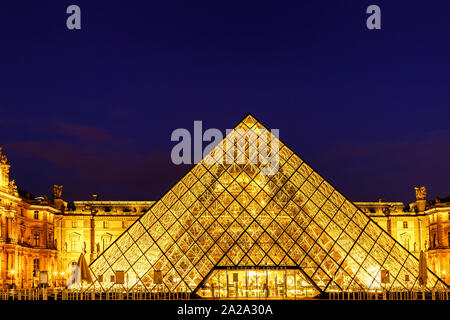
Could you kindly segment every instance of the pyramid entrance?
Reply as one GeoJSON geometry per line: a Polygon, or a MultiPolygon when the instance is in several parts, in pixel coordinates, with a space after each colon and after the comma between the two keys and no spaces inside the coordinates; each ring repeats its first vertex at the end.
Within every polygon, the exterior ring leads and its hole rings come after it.
{"type": "Polygon", "coordinates": [[[204,298],[238,298],[261,299],[297,299],[312,298],[320,294],[320,290],[315,287],[315,284],[310,282],[302,271],[296,267],[251,267],[247,268],[241,267],[215,267],[212,271],[198,287],[193,292],[204,298]]]}
{"type": "MultiPolygon", "coordinates": [[[[252,116],[248,115],[236,127],[238,133],[226,136],[208,155],[182,178],[98,257],[90,265],[95,289],[105,292],[113,290],[159,292],[186,292],[205,297],[215,296],[245,298],[253,295],[283,298],[307,297],[330,292],[357,291],[421,291],[418,259],[380,227],[275,136],[270,134],[270,157],[276,157],[277,164],[269,174],[265,164],[256,159],[254,151],[261,145],[260,136],[268,130],[252,116]],[[240,161],[229,163],[223,159],[230,154],[240,154],[240,161]],[[249,130],[258,139],[249,139],[249,130]],[[117,281],[117,274],[125,281],[117,281]]],[[[447,285],[428,269],[426,291],[448,289],[447,285]]]]}

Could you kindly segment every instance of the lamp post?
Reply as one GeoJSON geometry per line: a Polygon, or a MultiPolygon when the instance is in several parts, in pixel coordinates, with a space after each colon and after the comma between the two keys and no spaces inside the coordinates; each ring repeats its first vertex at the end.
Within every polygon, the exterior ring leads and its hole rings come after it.
{"type": "Polygon", "coordinates": [[[11,280],[11,288],[13,288],[14,282],[14,276],[15,270],[10,270],[11,280]]]}
{"type": "Polygon", "coordinates": [[[61,275],[60,280],[60,286],[63,287],[63,284],[65,272],[61,272],[60,275],[61,275]]]}

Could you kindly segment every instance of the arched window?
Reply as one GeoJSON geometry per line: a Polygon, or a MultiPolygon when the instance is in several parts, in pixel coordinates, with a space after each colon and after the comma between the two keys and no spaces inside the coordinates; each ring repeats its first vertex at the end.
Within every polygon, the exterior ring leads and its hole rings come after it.
{"type": "Polygon", "coordinates": [[[34,232],[33,235],[33,244],[35,247],[39,247],[40,245],[40,233],[38,232],[34,232]]]}
{"type": "Polygon", "coordinates": [[[71,241],[71,251],[74,252],[79,251],[79,243],[78,239],[74,238],[72,238],[71,241]]]}
{"type": "Polygon", "coordinates": [[[410,250],[410,236],[406,233],[404,233],[400,235],[401,242],[406,249],[409,250],[410,250]]]}

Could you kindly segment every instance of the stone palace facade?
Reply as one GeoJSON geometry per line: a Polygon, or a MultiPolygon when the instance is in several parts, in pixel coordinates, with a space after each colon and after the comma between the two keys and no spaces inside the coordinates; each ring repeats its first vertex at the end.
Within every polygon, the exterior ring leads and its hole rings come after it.
{"type": "MultiPolygon", "coordinates": [[[[97,257],[137,219],[153,205],[154,201],[100,201],[97,195],[93,195],[91,201],[75,201],[71,205],[62,199],[62,186],[53,186],[52,197],[34,197],[27,193],[18,190],[14,180],[10,180],[10,163],[0,147],[0,288],[11,286],[18,288],[29,288],[38,286],[40,275],[45,274],[49,286],[54,287],[65,286],[67,278],[67,271],[70,266],[77,263],[81,253],[85,254],[88,264],[97,257]]],[[[401,202],[386,202],[381,199],[377,202],[356,202],[354,203],[408,250],[418,257],[422,250],[426,253],[429,268],[450,285],[450,198],[430,201],[426,199],[426,189],[416,188],[416,202],[406,206],[401,202]]]]}

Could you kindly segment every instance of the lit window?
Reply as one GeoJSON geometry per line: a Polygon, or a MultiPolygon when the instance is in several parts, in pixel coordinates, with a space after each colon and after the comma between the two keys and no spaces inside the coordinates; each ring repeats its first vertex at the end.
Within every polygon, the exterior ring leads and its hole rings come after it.
{"type": "Polygon", "coordinates": [[[79,251],[78,248],[79,244],[78,239],[74,237],[74,238],[71,239],[71,250],[72,252],[76,252],[79,251]]]}
{"type": "Polygon", "coordinates": [[[122,221],[122,228],[126,229],[127,227],[127,222],[126,221],[122,221]]]}
{"type": "Polygon", "coordinates": [[[409,222],[405,221],[403,223],[403,228],[406,229],[408,228],[408,223],[409,222]]]}
{"type": "Polygon", "coordinates": [[[38,275],[38,270],[39,272],[40,266],[39,259],[33,259],[33,275],[36,276],[38,275]]]}
{"type": "Polygon", "coordinates": [[[109,227],[109,221],[104,221],[103,223],[103,227],[104,229],[108,229],[109,227]]]}
{"type": "Polygon", "coordinates": [[[77,228],[77,221],[73,220],[75,221],[72,221],[72,228],[77,228]]]}
{"type": "Polygon", "coordinates": [[[33,234],[34,246],[37,247],[40,245],[40,233],[38,232],[34,232],[33,234]]]}
{"type": "Polygon", "coordinates": [[[404,246],[408,251],[409,249],[409,240],[407,237],[404,241],[404,246]]]}
{"type": "Polygon", "coordinates": [[[110,242],[110,238],[108,237],[103,237],[103,244],[102,242],[103,246],[103,250],[104,250],[109,246],[110,242]]]}
{"type": "Polygon", "coordinates": [[[39,211],[34,211],[34,219],[38,220],[39,218],[39,211]]]}

